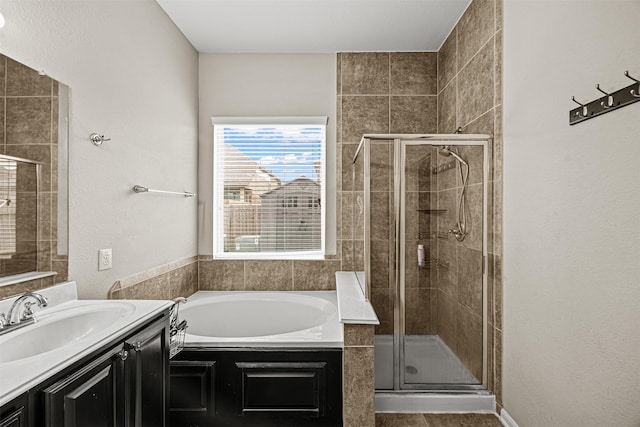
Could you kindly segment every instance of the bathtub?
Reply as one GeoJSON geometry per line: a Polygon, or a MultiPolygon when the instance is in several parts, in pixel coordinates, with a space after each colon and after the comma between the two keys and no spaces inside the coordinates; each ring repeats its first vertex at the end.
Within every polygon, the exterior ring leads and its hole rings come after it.
{"type": "Polygon", "coordinates": [[[281,292],[241,291],[199,291],[188,298],[188,302],[180,306],[179,317],[188,321],[185,347],[302,347],[341,348],[343,344],[342,328],[338,319],[336,291],[281,292]]]}

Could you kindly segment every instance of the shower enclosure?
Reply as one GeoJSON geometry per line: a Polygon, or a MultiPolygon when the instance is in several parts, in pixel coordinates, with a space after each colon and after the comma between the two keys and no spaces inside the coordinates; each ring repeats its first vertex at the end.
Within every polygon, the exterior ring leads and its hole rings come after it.
{"type": "Polygon", "coordinates": [[[486,390],[487,381],[488,331],[487,259],[488,135],[365,135],[358,147],[351,166],[352,180],[353,253],[349,254],[365,272],[362,285],[380,320],[375,337],[375,386],[377,391],[394,392],[436,391],[477,392],[486,390]]]}

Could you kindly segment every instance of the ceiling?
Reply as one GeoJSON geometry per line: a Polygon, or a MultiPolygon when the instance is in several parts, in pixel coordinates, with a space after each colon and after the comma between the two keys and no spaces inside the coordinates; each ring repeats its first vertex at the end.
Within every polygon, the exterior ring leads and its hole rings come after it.
{"type": "Polygon", "coordinates": [[[469,4],[471,0],[156,0],[163,9],[199,52],[204,53],[319,53],[383,51],[437,51],[469,4]]]}

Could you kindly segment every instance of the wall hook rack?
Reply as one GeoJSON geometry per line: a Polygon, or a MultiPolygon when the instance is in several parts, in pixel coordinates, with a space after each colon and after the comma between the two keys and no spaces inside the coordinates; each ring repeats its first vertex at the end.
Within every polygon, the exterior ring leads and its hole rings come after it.
{"type": "Polygon", "coordinates": [[[573,95],[571,100],[581,106],[570,110],[569,124],[573,125],[609,112],[636,102],[640,101],[640,81],[630,75],[628,71],[624,71],[624,75],[635,82],[628,86],[611,93],[609,93],[600,88],[599,84],[596,85],[596,89],[605,95],[604,96],[584,104],[576,100],[573,95]]]}
{"type": "Polygon", "coordinates": [[[92,143],[96,146],[100,146],[103,142],[110,141],[111,139],[97,133],[92,133],[89,138],[92,143]]]}

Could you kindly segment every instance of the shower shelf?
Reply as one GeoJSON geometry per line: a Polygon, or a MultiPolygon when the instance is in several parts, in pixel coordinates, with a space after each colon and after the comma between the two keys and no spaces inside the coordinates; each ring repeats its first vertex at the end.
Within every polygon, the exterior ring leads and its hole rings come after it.
{"type": "Polygon", "coordinates": [[[419,266],[419,269],[438,269],[442,268],[449,269],[450,267],[448,263],[439,259],[431,259],[423,266],[419,266]]]}
{"type": "Polygon", "coordinates": [[[447,209],[418,209],[417,212],[424,213],[444,213],[448,211],[447,209]]]}
{"type": "Polygon", "coordinates": [[[419,232],[418,235],[418,240],[426,240],[424,239],[432,240],[436,239],[447,240],[449,237],[449,233],[441,231],[438,231],[434,232],[419,232]]]}

